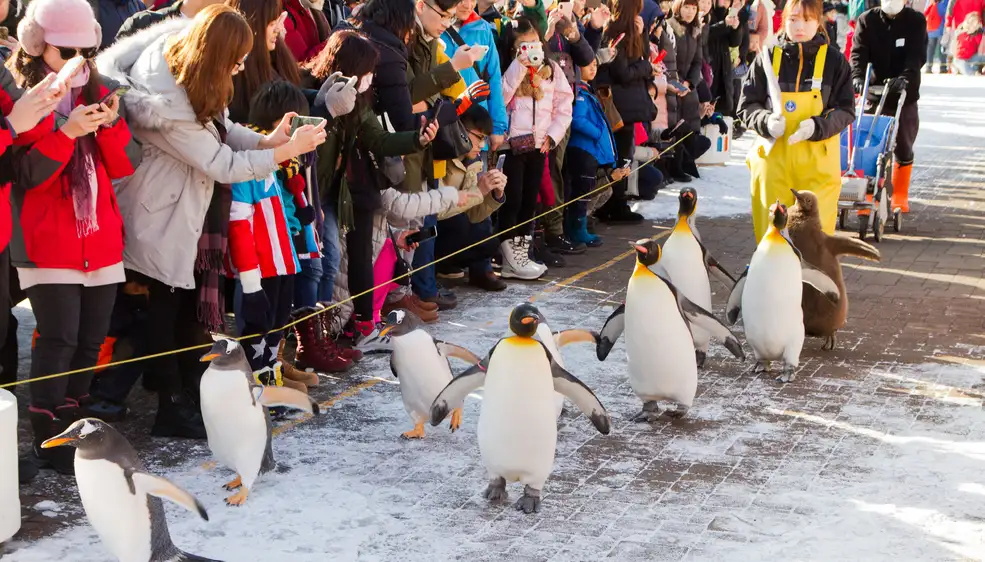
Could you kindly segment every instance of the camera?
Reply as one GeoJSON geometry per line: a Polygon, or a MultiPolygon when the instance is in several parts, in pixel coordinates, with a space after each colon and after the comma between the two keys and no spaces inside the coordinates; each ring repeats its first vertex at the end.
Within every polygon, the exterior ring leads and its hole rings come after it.
{"type": "Polygon", "coordinates": [[[518,47],[518,53],[526,56],[529,61],[531,66],[538,67],[543,64],[545,55],[542,44],[539,42],[522,42],[518,47]]]}

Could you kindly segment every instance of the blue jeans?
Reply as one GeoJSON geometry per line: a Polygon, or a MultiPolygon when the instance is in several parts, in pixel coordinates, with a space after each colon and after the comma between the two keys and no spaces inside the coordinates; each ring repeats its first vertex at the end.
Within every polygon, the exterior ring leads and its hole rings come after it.
{"type": "Polygon", "coordinates": [[[927,63],[930,68],[932,68],[936,60],[940,62],[943,70],[947,68],[947,56],[943,51],[941,47],[941,37],[928,37],[927,58],[927,63]]]}
{"type": "Polygon", "coordinates": [[[325,210],[325,218],[319,235],[323,243],[322,258],[301,260],[301,271],[295,280],[295,307],[300,308],[313,306],[318,302],[329,302],[333,300],[334,282],[338,273],[341,256],[338,223],[333,209],[326,205],[325,210]]]}
{"type": "MultiPolygon", "coordinates": [[[[437,297],[438,291],[435,266],[431,265],[411,275],[411,279],[413,292],[420,298],[428,298],[437,297]]],[[[416,269],[433,262],[435,258],[435,239],[433,238],[420,243],[413,256],[412,267],[416,269]]],[[[423,229],[437,224],[437,217],[433,215],[424,218],[423,229]]]]}
{"type": "Polygon", "coordinates": [[[985,56],[979,55],[975,55],[971,59],[963,60],[955,58],[953,62],[958,74],[965,75],[975,75],[985,64],[985,56]]]}

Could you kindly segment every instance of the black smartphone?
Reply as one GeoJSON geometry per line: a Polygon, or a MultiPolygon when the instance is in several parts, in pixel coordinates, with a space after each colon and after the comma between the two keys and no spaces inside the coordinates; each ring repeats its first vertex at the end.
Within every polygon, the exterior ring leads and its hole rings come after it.
{"type": "Polygon", "coordinates": [[[121,85],[110,92],[105,96],[99,100],[98,104],[103,104],[107,102],[115,95],[124,96],[127,92],[131,90],[131,86],[121,85]]]}
{"type": "Polygon", "coordinates": [[[690,90],[684,85],[680,82],[676,80],[668,80],[667,83],[674,88],[680,92],[685,92],[690,90]]]}
{"type": "Polygon", "coordinates": [[[439,98],[434,105],[432,109],[432,117],[427,121],[425,125],[425,129],[429,127],[437,121],[439,113],[445,102],[444,98],[439,98]]]}
{"type": "Polygon", "coordinates": [[[422,242],[437,237],[437,228],[435,224],[431,226],[420,230],[407,236],[405,240],[408,245],[413,244],[418,244],[422,242]]]}

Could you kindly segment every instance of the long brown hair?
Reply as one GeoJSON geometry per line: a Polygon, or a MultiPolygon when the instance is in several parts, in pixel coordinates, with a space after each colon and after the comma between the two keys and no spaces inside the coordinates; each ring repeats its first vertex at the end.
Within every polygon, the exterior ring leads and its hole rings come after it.
{"type": "MultiPolygon", "coordinates": [[[[12,55],[6,65],[14,77],[19,87],[25,89],[30,88],[41,82],[49,73],[42,56],[34,57],[29,54],[20,46],[12,55]]],[[[81,91],[82,98],[86,104],[91,104],[101,100],[102,81],[94,61],[90,59],[85,62],[89,72],[89,79],[81,91]]]]}
{"type": "Polygon", "coordinates": [[[205,8],[196,15],[191,26],[181,35],[170,42],[166,47],[164,57],[178,84],[183,87],[195,112],[197,121],[204,125],[214,118],[221,116],[232,99],[234,90],[232,73],[244,56],[248,55],[253,46],[253,34],[248,23],[240,13],[226,5],[214,4],[205,8]]]}
{"type": "Polygon", "coordinates": [[[606,40],[612,41],[622,34],[626,34],[619,46],[631,61],[643,57],[644,45],[643,34],[636,31],[636,17],[640,15],[643,5],[642,0],[613,0],[612,5],[612,17],[605,31],[606,40]]]}
{"type": "Polygon", "coordinates": [[[233,120],[241,121],[247,118],[250,100],[262,85],[279,78],[300,86],[301,80],[298,63],[282,38],[278,38],[274,51],[267,51],[266,31],[269,24],[280,17],[283,7],[281,0],[225,0],[225,5],[234,9],[244,16],[250,27],[254,36],[252,49],[242,71],[233,78],[234,94],[230,109],[233,120]]]}

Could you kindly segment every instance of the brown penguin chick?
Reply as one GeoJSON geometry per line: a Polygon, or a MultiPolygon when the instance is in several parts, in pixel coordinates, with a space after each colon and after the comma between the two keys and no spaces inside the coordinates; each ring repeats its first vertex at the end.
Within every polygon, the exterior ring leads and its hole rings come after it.
{"type": "Polygon", "coordinates": [[[803,260],[815,266],[829,276],[838,285],[840,296],[836,304],[809,285],[804,285],[802,304],[806,336],[825,338],[822,350],[833,350],[836,344],[835,332],[844,326],[847,317],[848,305],[847,292],[838,256],[849,255],[875,261],[881,260],[880,253],[875,247],[858,239],[839,236],[831,236],[823,232],[820,221],[817,196],[809,191],[798,191],[791,189],[796,199],[795,205],[789,208],[788,231],[795,246],[802,254],[803,260]]]}

